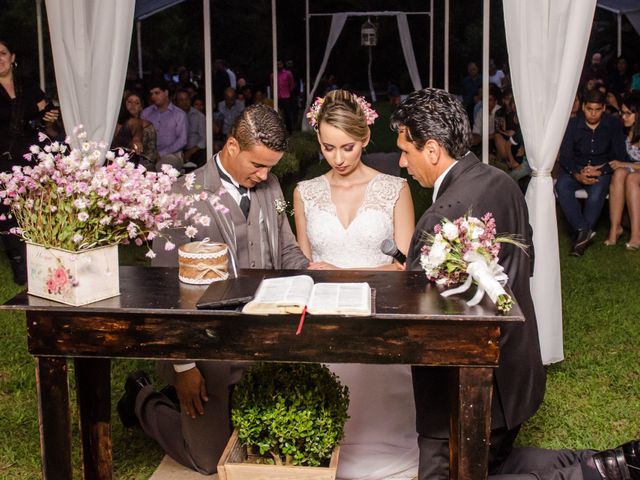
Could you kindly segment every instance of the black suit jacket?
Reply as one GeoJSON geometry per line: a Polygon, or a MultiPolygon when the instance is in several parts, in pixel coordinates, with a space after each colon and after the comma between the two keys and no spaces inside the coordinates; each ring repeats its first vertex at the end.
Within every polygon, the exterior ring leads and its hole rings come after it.
{"type": "MultiPolygon", "coordinates": [[[[520,424],[535,413],[543,400],[546,380],[541,358],[535,313],[529,285],[533,255],[532,232],[529,222],[527,206],[518,185],[504,172],[480,162],[476,156],[470,152],[452,168],[442,182],[435,202],[418,221],[409,251],[406,267],[411,270],[421,270],[420,261],[421,237],[424,232],[433,232],[433,227],[444,218],[453,220],[469,212],[478,218],[491,211],[496,219],[497,232],[517,235],[530,248],[525,252],[511,244],[502,244],[499,260],[509,278],[508,284],[525,316],[524,324],[508,325],[502,328],[499,368],[494,371],[494,384],[492,428],[505,426],[512,428],[520,424]]],[[[449,380],[449,369],[438,367],[413,367],[414,392],[417,412],[417,430],[421,435],[447,439],[449,431],[449,408],[452,403],[447,388],[442,388],[449,380]]]]}

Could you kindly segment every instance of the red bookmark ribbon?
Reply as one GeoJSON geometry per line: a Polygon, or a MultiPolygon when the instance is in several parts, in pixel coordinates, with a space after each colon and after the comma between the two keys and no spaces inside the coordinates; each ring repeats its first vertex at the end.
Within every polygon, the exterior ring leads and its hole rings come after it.
{"type": "Polygon", "coordinates": [[[301,333],[303,326],[305,317],[306,315],[307,308],[306,304],[303,308],[300,318],[298,326],[296,333],[296,335],[299,335],[301,333]]]}

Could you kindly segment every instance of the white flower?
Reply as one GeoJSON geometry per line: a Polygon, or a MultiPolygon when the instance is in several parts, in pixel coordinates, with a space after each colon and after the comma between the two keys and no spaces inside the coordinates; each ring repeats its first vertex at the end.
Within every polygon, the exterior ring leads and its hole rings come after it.
{"type": "Polygon", "coordinates": [[[108,151],[105,156],[106,160],[109,161],[113,161],[115,158],[115,153],[112,151],[108,151]]]}
{"type": "Polygon", "coordinates": [[[288,203],[283,199],[278,198],[274,200],[274,206],[276,213],[276,214],[280,215],[281,214],[286,213],[288,207],[288,203]]]}
{"type": "Polygon", "coordinates": [[[37,155],[41,151],[39,146],[35,145],[31,145],[30,148],[30,152],[35,155],[37,155]]]}
{"type": "Polygon", "coordinates": [[[78,244],[83,240],[83,235],[76,233],[72,238],[73,243],[78,244]]]}
{"type": "Polygon", "coordinates": [[[131,238],[135,238],[137,235],[137,227],[135,223],[132,222],[131,221],[127,227],[127,231],[130,239],[131,238]]]}
{"type": "Polygon", "coordinates": [[[190,173],[186,175],[185,174],[184,180],[185,188],[189,191],[193,188],[195,181],[195,175],[194,173],[190,173]]]}
{"type": "Polygon", "coordinates": [[[148,251],[145,256],[151,259],[155,258],[156,256],[156,254],[152,251],[154,250],[148,250],[148,251]]]}
{"type": "Polygon", "coordinates": [[[198,231],[194,226],[187,226],[185,230],[185,235],[189,238],[194,238],[198,231]]]}
{"type": "Polygon", "coordinates": [[[429,252],[427,261],[429,266],[433,268],[440,266],[444,262],[449,251],[449,246],[444,242],[434,242],[429,252]]]}
{"type": "Polygon", "coordinates": [[[89,218],[89,216],[87,212],[86,211],[82,211],[78,213],[77,217],[79,221],[84,222],[88,220],[89,218]]]}
{"type": "Polygon", "coordinates": [[[443,237],[451,241],[457,239],[459,235],[459,231],[457,226],[454,223],[447,221],[443,223],[442,230],[443,237]]]}
{"type": "Polygon", "coordinates": [[[206,227],[210,226],[210,217],[203,215],[198,219],[198,220],[201,225],[206,227]]]}
{"type": "Polygon", "coordinates": [[[175,244],[169,241],[166,241],[164,248],[166,251],[170,251],[174,249],[175,248],[175,244]]]}
{"type": "Polygon", "coordinates": [[[87,206],[85,199],[84,199],[79,198],[74,201],[74,205],[76,209],[81,210],[86,208],[87,206]]]}

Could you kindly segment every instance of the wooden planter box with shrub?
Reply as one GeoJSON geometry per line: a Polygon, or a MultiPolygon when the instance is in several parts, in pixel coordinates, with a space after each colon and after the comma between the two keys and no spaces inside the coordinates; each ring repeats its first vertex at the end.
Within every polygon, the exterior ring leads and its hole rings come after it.
{"type": "Polygon", "coordinates": [[[251,366],[234,389],[232,400],[232,422],[235,429],[218,463],[218,473],[220,480],[335,480],[339,455],[339,441],[344,437],[344,425],[348,417],[348,388],[340,384],[337,377],[324,366],[317,364],[292,364],[259,363],[251,366]]]}

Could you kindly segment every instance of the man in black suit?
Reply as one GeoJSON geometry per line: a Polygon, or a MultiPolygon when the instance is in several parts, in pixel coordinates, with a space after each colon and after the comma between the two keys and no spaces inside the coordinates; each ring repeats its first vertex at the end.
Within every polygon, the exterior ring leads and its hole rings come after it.
{"type": "MultiPolygon", "coordinates": [[[[489,475],[507,475],[514,479],[597,480],[615,478],[629,478],[629,469],[640,466],[637,454],[638,442],[632,442],[617,449],[598,453],[588,450],[575,452],[570,450],[554,451],[535,448],[512,448],[521,424],[535,413],[544,399],[545,373],[541,359],[535,313],[529,285],[533,255],[532,232],[529,223],[527,206],[518,185],[504,172],[482,163],[469,149],[471,135],[468,118],[462,104],[446,91],[435,89],[425,89],[411,94],[393,113],[391,121],[398,134],[397,145],[401,151],[400,166],[407,168],[410,175],[424,187],[433,188],[433,204],[418,221],[407,258],[407,270],[421,270],[420,259],[423,234],[429,232],[444,218],[453,220],[470,212],[478,219],[488,212],[493,212],[498,232],[516,235],[527,247],[526,251],[509,244],[502,244],[499,260],[509,278],[508,284],[525,316],[525,323],[502,326],[500,345],[500,365],[494,370],[489,475]],[[623,447],[629,454],[625,462],[623,447]]],[[[445,385],[451,380],[451,369],[443,367],[414,367],[413,376],[420,450],[419,480],[444,480],[449,478],[449,456],[448,441],[451,398],[445,385]]]]}

